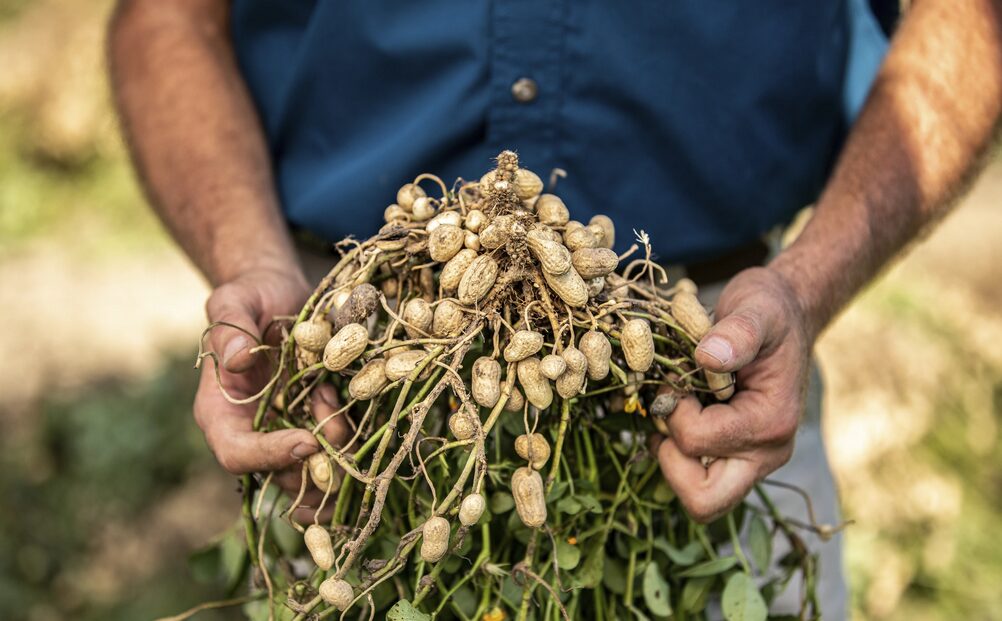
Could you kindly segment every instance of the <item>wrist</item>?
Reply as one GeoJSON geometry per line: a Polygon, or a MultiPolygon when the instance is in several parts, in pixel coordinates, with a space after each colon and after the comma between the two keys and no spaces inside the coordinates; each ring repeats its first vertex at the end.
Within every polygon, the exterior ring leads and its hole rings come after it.
{"type": "Polygon", "coordinates": [[[798,259],[784,251],[765,267],[776,276],[793,307],[792,310],[798,319],[808,343],[813,344],[817,337],[824,328],[827,320],[817,302],[806,271],[797,266],[801,264],[798,259]]]}
{"type": "Polygon", "coordinates": [[[209,278],[214,286],[264,273],[280,276],[305,287],[307,283],[301,264],[290,239],[284,227],[284,222],[271,229],[272,235],[229,236],[214,243],[214,249],[209,278]]]}

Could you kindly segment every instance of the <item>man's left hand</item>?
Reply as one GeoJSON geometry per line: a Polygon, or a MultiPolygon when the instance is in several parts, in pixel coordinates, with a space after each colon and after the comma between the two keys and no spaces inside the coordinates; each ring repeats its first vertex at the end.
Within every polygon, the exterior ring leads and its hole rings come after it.
{"type": "Polygon", "coordinates": [[[681,400],[667,421],[671,437],[656,436],[652,443],[666,479],[694,520],[706,523],[721,516],[741,501],[756,483],[787,462],[792,455],[795,433],[804,408],[812,337],[808,333],[806,318],[794,293],[782,276],[768,268],[754,268],[738,273],[723,290],[716,308],[716,324],[701,340],[696,351],[696,361],[709,371],[736,372],[737,391],[728,402],[702,406],[693,395],[681,400]],[[702,457],[716,458],[707,468],[702,465],[702,457]]]}

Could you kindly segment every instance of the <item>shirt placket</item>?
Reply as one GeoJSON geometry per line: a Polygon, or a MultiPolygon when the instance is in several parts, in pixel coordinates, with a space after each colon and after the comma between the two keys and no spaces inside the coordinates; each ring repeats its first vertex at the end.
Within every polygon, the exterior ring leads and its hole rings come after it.
{"type": "Polygon", "coordinates": [[[554,166],[558,149],[557,139],[562,92],[561,82],[567,0],[494,0],[491,11],[490,92],[487,132],[487,142],[495,151],[511,148],[524,152],[529,159],[526,165],[539,169],[554,166]]]}

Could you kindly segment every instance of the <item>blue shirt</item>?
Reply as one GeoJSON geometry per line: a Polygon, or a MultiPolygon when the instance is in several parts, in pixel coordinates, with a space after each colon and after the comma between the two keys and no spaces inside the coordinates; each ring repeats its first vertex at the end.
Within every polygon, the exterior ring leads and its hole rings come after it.
{"type": "Polygon", "coordinates": [[[557,187],[575,219],[586,221],[596,213],[608,213],[617,225],[620,248],[629,245],[632,227],[648,231],[661,260],[682,261],[707,258],[753,240],[818,197],[847,129],[840,101],[850,45],[847,0],[788,1],[650,0],[623,2],[595,0],[393,1],[385,0],[235,0],[231,27],[239,63],[257,105],[271,150],[281,202],[289,222],[331,241],[349,234],[366,237],[376,231],[399,186],[421,172],[436,172],[448,183],[460,176],[475,179],[492,166],[492,157],[507,147],[519,152],[522,163],[546,178],[554,166],[568,171],[557,187]],[[538,84],[537,96],[529,102],[516,100],[511,86],[522,77],[538,84]]]}

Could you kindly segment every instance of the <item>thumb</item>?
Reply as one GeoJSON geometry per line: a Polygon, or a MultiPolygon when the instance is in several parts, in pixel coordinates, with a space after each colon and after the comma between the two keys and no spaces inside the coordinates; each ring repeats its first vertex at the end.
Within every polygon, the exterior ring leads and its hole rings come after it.
{"type": "Polygon", "coordinates": [[[256,360],[256,356],[249,351],[260,342],[260,331],[258,325],[261,313],[259,298],[245,287],[234,284],[228,284],[215,289],[205,305],[209,322],[221,322],[239,327],[239,329],[224,325],[213,330],[210,339],[212,348],[217,354],[226,370],[232,372],[244,372],[251,368],[256,360]]]}
{"type": "Polygon", "coordinates": [[[701,340],[696,350],[696,361],[708,370],[718,372],[733,372],[747,365],[757,357],[765,339],[766,327],[761,314],[747,307],[735,311],[719,320],[701,340]]]}

